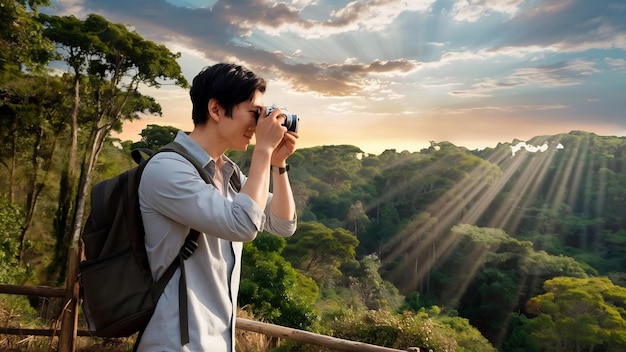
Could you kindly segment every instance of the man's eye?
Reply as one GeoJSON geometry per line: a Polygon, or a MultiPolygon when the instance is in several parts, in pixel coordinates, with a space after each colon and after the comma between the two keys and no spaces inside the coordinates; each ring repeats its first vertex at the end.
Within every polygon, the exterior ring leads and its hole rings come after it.
{"type": "Polygon", "coordinates": [[[253,112],[255,119],[255,120],[259,120],[258,119],[260,116],[261,110],[259,107],[257,110],[253,111],[253,112]]]}

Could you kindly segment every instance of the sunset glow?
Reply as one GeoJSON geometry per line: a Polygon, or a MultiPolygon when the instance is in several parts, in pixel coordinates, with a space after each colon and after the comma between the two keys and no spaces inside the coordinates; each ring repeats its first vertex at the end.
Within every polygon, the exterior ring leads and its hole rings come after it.
{"type": "MultiPolygon", "coordinates": [[[[430,141],[445,141],[472,149],[494,147],[497,143],[580,130],[606,135],[626,135],[626,100],[623,95],[626,89],[626,5],[621,1],[555,0],[507,0],[477,1],[473,0],[299,1],[276,2],[264,0],[242,1],[231,7],[228,1],[173,0],[137,1],[55,0],[56,14],[83,17],[90,13],[97,13],[116,23],[127,23],[145,38],[167,46],[174,52],[181,52],[180,64],[188,81],[205,66],[224,61],[243,63],[269,81],[265,101],[285,106],[301,117],[300,146],[352,144],[369,153],[379,153],[386,149],[417,151],[428,146],[430,141]]],[[[149,117],[126,126],[119,138],[138,140],[140,131],[148,124],[168,125],[188,130],[192,128],[187,90],[164,85],[160,90],[143,87],[142,92],[154,97],[163,107],[163,117],[149,117]]]]}

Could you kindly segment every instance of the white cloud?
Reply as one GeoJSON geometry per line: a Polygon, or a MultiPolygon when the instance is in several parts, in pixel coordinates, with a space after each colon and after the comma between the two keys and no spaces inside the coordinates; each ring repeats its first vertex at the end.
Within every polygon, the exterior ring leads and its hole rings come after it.
{"type": "MultiPolygon", "coordinates": [[[[350,2],[343,7],[330,12],[328,18],[320,21],[302,20],[296,23],[288,22],[276,26],[260,23],[254,23],[254,27],[268,34],[276,36],[286,33],[290,33],[307,38],[324,38],[333,35],[354,31],[379,32],[384,30],[397,19],[402,12],[427,12],[437,0],[385,0],[369,1],[361,0],[350,2]]],[[[296,7],[290,7],[294,12],[296,7]]]]}
{"type": "Polygon", "coordinates": [[[607,57],[603,60],[611,67],[617,69],[626,69],[626,59],[618,58],[620,59],[615,59],[607,57]]]}
{"type": "Polygon", "coordinates": [[[452,9],[452,15],[456,21],[465,22],[475,22],[491,13],[500,13],[508,15],[511,17],[519,10],[520,5],[524,3],[524,0],[457,0],[452,9]]]}

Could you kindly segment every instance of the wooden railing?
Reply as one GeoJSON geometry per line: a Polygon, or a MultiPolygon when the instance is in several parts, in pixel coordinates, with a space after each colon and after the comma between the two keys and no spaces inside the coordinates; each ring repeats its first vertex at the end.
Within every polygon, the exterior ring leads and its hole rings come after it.
{"type": "MultiPolygon", "coordinates": [[[[236,329],[244,330],[263,334],[269,336],[292,340],[300,342],[329,348],[337,351],[356,352],[400,352],[401,350],[341,339],[329,336],[317,334],[306,331],[240,318],[236,318],[236,329]]],[[[0,293],[44,297],[54,297],[61,298],[66,297],[66,289],[46,286],[28,286],[8,285],[0,284],[0,293]]],[[[91,336],[89,331],[75,328],[75,322],[71,327],[75,330],[68,334],[60,334],[60,331],[52,329],[33,329],[5,327],[0,327],[0,334],[28,336],[57,336],[61,339],[65,336],[91,336]]],[[[71,346],[75,346],[74,341],[59,341],[60,345],[71,346]]],[[[411,347],[409,351],[420,352],[419,348],[411,347]]]]}

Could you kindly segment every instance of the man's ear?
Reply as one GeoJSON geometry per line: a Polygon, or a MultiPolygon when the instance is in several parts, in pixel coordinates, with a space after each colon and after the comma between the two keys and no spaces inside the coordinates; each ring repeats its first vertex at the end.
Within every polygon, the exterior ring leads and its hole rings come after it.
{"type": "Polygon", "coordinates": [[[216,99],[213,98],[209,100],[208,105],[208,112],[209,116],[208,117],[216,122],[218,122],[222,113],[223,109],[219,103],[216,99]]]}

